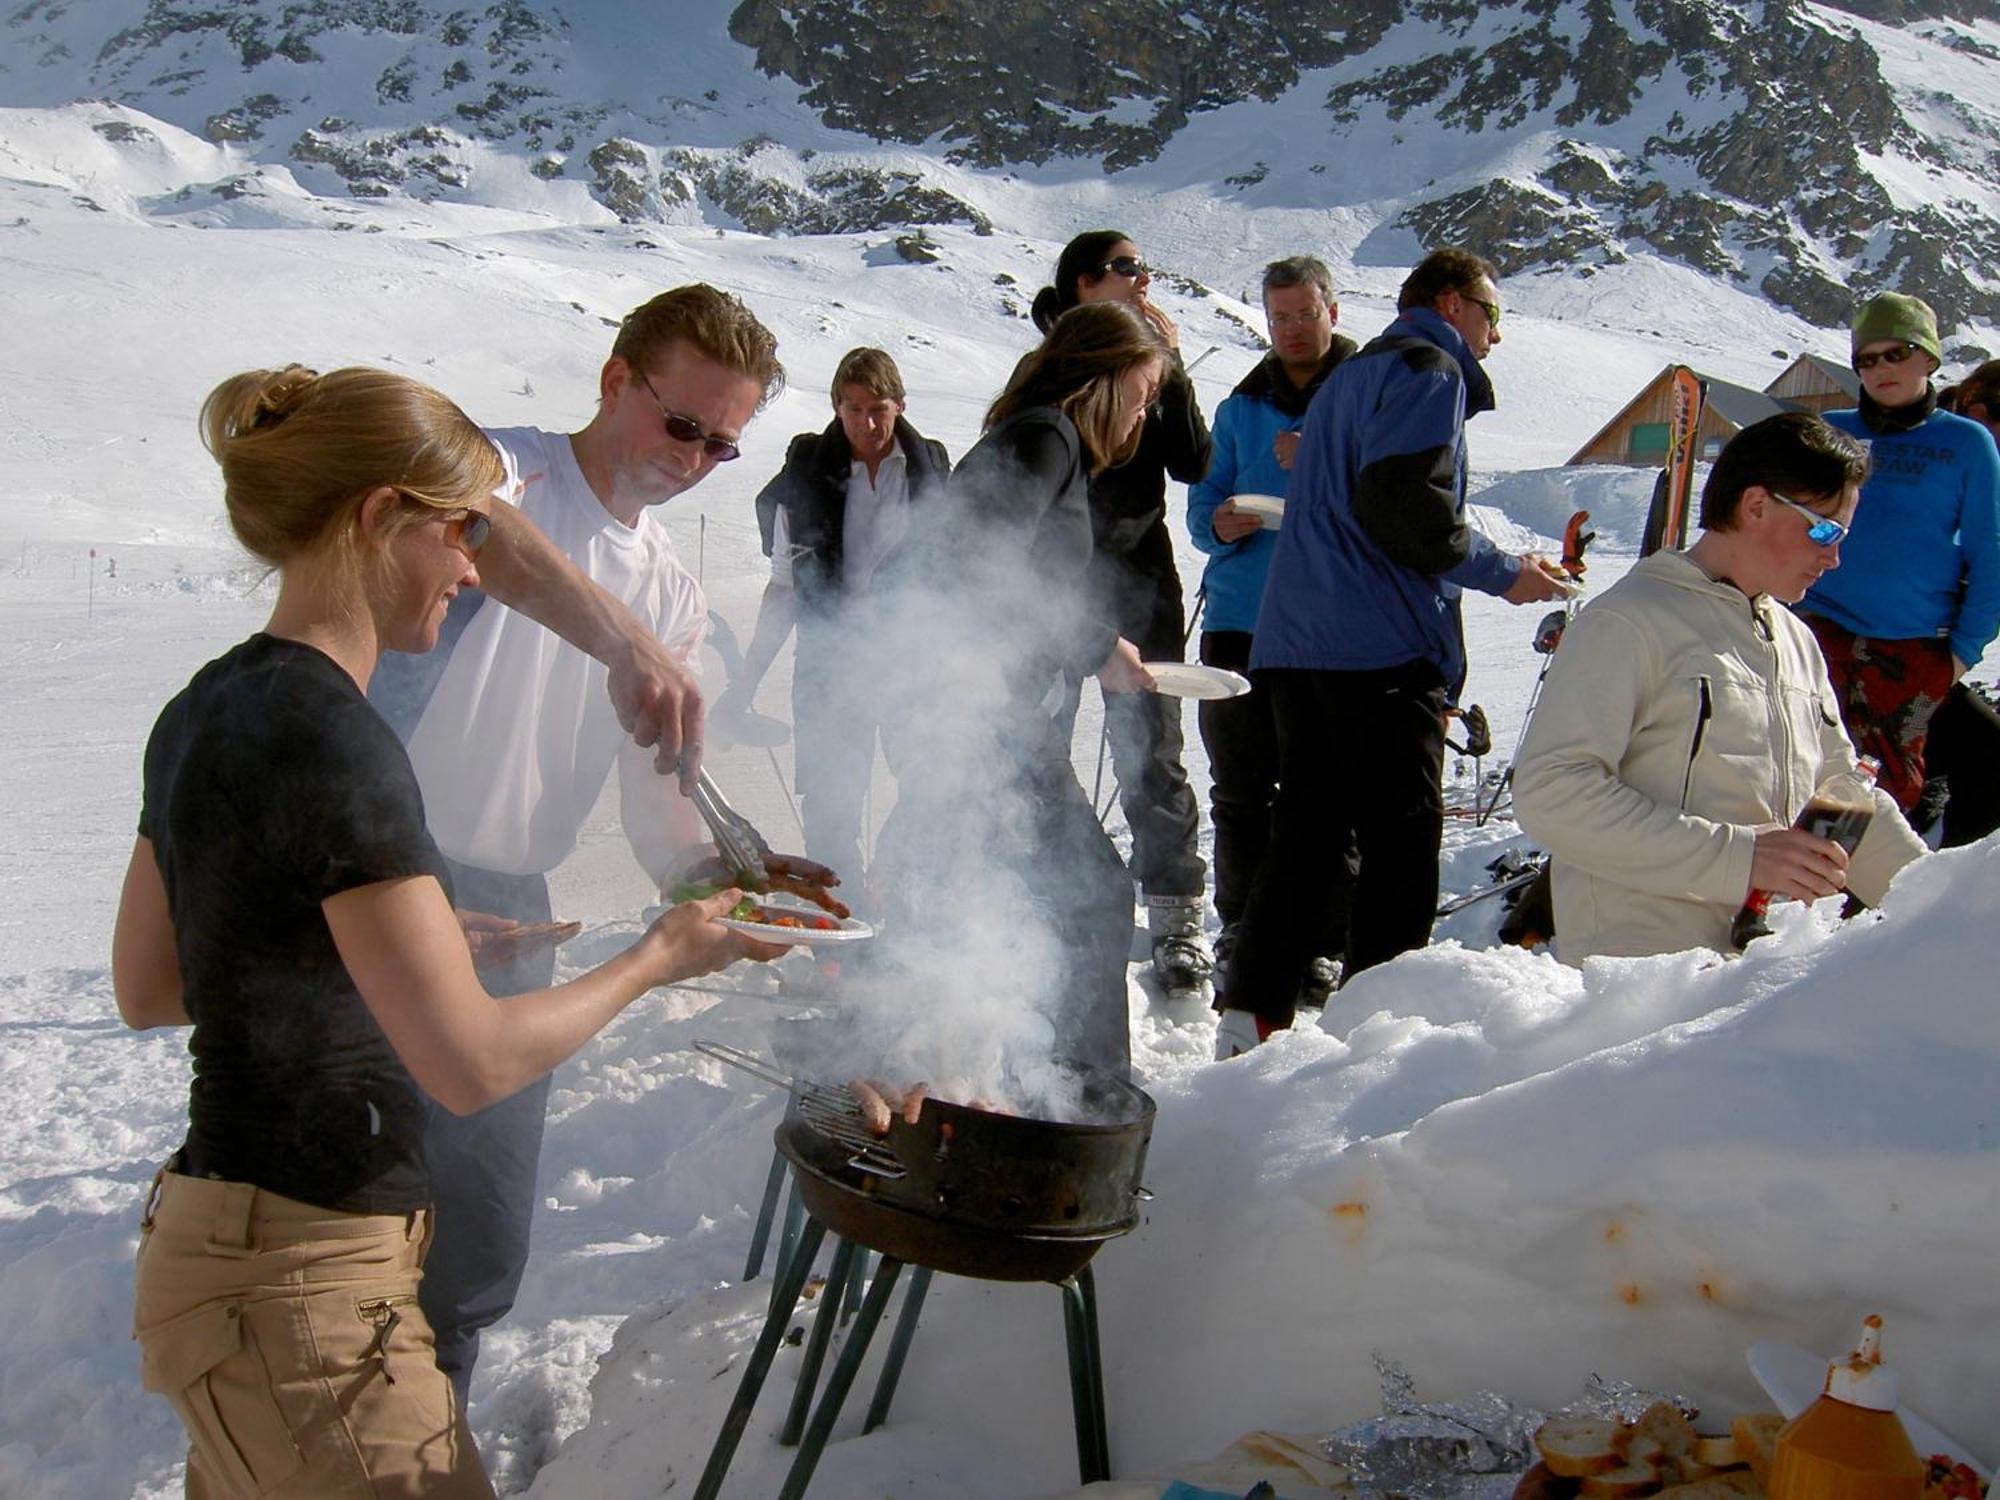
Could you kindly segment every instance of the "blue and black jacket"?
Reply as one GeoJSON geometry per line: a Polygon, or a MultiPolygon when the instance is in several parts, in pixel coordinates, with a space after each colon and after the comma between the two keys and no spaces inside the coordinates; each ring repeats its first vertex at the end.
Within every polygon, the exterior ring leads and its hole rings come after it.
{"type": "Polygon", "coordinates": [[[1470,527],[1466,512],[1465,420],[1494,406],[1491,383],[1459,333],[1435,310],[1420,307],[1403,313],[1377,338],[1334,371],[1307,414],[1255,635],[1251,667],[1354,671],[1387,669],[1423,659],[1435,665],[1454,700],[1466,674],[1459,598],[1465,587],[1502,595],[1516,580],[1522,563],[1470,527]]]}

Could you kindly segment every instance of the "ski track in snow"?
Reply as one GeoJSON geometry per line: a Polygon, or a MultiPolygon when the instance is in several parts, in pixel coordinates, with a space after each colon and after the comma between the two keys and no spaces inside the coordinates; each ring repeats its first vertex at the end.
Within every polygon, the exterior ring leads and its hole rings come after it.
{"type": "MultiPolygon", "coordinates": [[[[961,454],[1031,331],[1002,307],[999,272],[1032,293],[1070,230],[1107,211],[1222,289],[1213,300],[1162,294],[1192,356],[1216,344],[1196,383],[1210,413],[1257,355],[1219,309],[1257,321],[1239,295],[1261,260],[1340,229],[1337,210],[1250,227],[1237,206],[1181,191],[1120,200],[1100,181],[1050,170],[994,187],[1016,212],[992,238],[944,229],[945,269],[884,263],[873,235],[775,241],[703,229],[560,223],[529,207],[322,200],[294,186],[255,202],[177,208],[171,192],[242,162],[156,120],[161,147],[135,165],[88,130],[112,105],[0,111],[0,266],[18,297],[0,360],[0,617],[0,789],[0,1115],[9,1141],[0,1190],[0,1494],[60,1499],[177,1493],[180,1432],[164,1402],[141,1392],[129,1329],[132,1250],[146,1181],[184,1129],[188,1069],[179,1033],[127,1034],[111,1005],[107,939],[136,819],[140,753],[157,708],[202,663],[262,623],[270,590],[221,534],[215,472],[194,438],[193,413],[215,379],[251,364],[377,362],[440,384],[486,424],[581,425],[615,317],[661,286],[700,277],[737,290],[779,331],[792,388],[753,424],[745,455],[664,515],[719,612],[747,639],[765,573],[748,502],[796,431],[823,426],[830,369],[852,343],[883,342],[902,363],[917,424],[961,454]],[[328,233],[330,218],[385,232],[328,233]]],[[[1981,937],[2000,916],[1999,852],[1985,847],[1937,860],[1900,885],[1884,916],[1837,928],[1829,912],[1788,910],[1759,954],[1721,968],[1690,955],[1575,970],[1491,944],[1497,902],[1441,922],[1438,943],[1345,991],[1327,1014],[1234,1065],[1209,1065],[1213,1020],[1131,995],[1137,1062],[1161,1103],[1145,1224],[1100,1260],[1114,1459],[1120,1473],[1164,1473],[1256,1426],[1319,1432],[1374,1410],[1372,1349],[1404,1359],[1438,1397],[1488,1385],[1553,1404],[1594,1371],[1692,1390],[1724,1410],[1753,1401],[1739,1350],[1773,1332],[1831,1351],[1865,1310],[1885,1311],[1908,1397],[1992,1455],[2000,1356],[1966,1331],[1993,1327],[1997,1030],[1981,937]]],[[[745,994],[656,991],[559,1071],[543,1157],[536,1252],[516,1314],[488,1337],[472,1419],[502,1489],[554,1498],[641,1495],[693,1482],[760,1317],[765,1283],[737,1284],[779,1101],[688,1048],[699,1037],[766,1051],[785,1004],[760,973],[725,976],[745,994]]],[[[1681,270],[1636,261],[1579,284],[1541,276],[1510,283],[1507,340],[1492,361],[1502,406],[1470,431],[1483,523],[1509,545],[1549,543],[1574,508],[1591,508],[1603,541],[1591,578],[1601,589],[1630,561],[1651,476],[1553,468],[1671,357],[1759,385],[1779,368],[1766,350],[1830,346],[1826,336],[1681,270]]],[[[852,1409],[823,1461],[814,1495],[1023,1496],[1061,1491],[1073,1480],[1055,1298],[1043,1289],[940,1280],[889,1427],[863,1441],[852,1409]]],[[[553,884],[558,915],[586,920],[566,967],[613,952],[651,899],[605,800],[553,884]]],[[[1527,646],[1538,613],[1470,597],[1471,684],[1506,758],[1541,661],[1527,646]]],[[[718,749],[711,762],[742,808],[782,843],[792,815],[762,751],[718,749]]],[[[779,1396],[766,1393],[727,1493],[772,1494],[790,1454],[770,1443],[779,1396]]],[[[1444,886],[1470,890],[1517,831],[1450,821],[1444,886]]],[[[1364,339],[1386,321],[1393,279],[1370,270],[1343,304],[1343,329],[1364,339]]],[[[1087,693],[1076,760],[1089,783],[1100,720],[1087,693]]],[[[789,703],[788,654],[759,695],[767,711],[789,703]]],[[[1207,771],[1189,715],[1188,768],[1201,788],[1207,771]]],[[[797,1353],[785,1351],[768,1392],[788,1391],[797,1353]]],[[[1180,538],[1190,597],[1201,558],[1180,538]]],[[[876,823],[894,790],[878,772],[876,823]]]]}

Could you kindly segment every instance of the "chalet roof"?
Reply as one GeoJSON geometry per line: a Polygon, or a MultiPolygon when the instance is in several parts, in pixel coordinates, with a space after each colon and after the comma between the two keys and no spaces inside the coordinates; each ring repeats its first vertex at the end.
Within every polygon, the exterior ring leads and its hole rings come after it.
{"type": "Polygon", "coordinates": [[[1792,403],[1761,392],[1707,376],[1699,376],[1705,386],[1705,404],[1720,417],[1741,429],[1767,417],[1798,408],[1792,403]]]}
{"type": "Polygon", "coordinates": [[[1819,355],[1807,353],[1801,356],[1795,363],[1806,363],[1852,398],[1858,400],[1861,389],[1859,377],[1851,368],[1819,355]]]}

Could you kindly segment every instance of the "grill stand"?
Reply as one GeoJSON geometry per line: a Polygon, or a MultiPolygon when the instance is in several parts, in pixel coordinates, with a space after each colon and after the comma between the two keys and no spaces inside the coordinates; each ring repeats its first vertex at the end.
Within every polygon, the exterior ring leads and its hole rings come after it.
{"type": "MultiPolygon", "coordinates": [[[[884,1254],[868,1287],[853,1328],[808,1423],[806,1418],[836,1318],[863,1278],[863,1248],[841,1239],[825,1284],[780,1443],[800,1446],[777,1500],[802,1499],[905,1263],[884,1254]]],[[[716,1500],[825,1235],[825,1226],[808,1214],[790,1253],[781,1250],[769,1313],[694,1494],[694,1500],[716,1500]]],[[[1094,1277],[1087,1263],[1060,1284],[1081,1484],[1111,1478],[1094,1277]]],[[[886,1420],[933,1272],[916,1266],[863,1427],[865,1435],[886,1420]]],[[[773,1208],[775,1190],[767,1192],[766,1210],[773,1208]]]]}

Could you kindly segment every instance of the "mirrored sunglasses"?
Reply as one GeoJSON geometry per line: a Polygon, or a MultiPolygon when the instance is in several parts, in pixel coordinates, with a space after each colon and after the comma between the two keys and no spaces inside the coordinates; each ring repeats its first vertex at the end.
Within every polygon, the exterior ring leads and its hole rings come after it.
{"type": "Polygon", "coordinates": [[[1846,524],[1825,516],[1798,502],[1775,491],[1767,491],[1771,497],[1808,520],[1807,538],[1818,546],[1827,547],[1837,544],[1848,535],[1849,528],[1846,524]]]}
{"type": "Polygon", "coordinates": [[[1100,277],[1107,272],[1114,272],[1122,277],[1134,279],[1149,273],[1149,267],[1141,258],[1126,256],[1118,256],[1098,265],[1096,274],[1100,277]]]}

